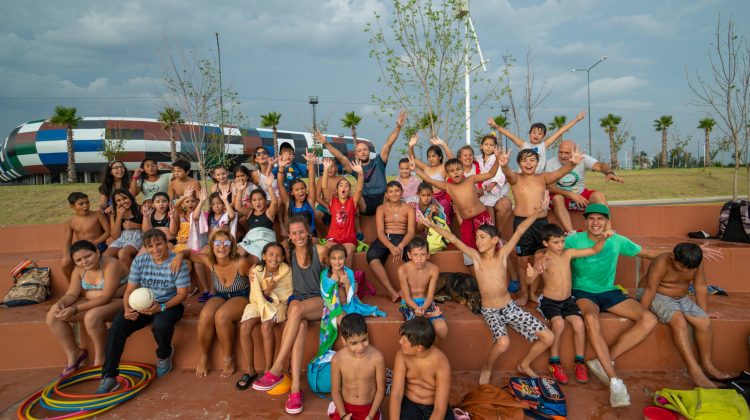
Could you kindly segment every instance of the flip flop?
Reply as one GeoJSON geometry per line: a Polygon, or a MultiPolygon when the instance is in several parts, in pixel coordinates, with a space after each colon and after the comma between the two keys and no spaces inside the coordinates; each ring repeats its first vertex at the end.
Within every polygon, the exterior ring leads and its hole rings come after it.
{"type": "Polygon", "coordinates": [[[82,353],[73,365],[67,366],[66,365],[60,377],[64,377],[69,375],[75,371],[79,369],[79,368],[88,356],[88,352],[87,349],[83,349],[82,353]]]}
{"type": "Polygon", "coordinates": [[[199,296],[198,300],[200,303],[204,303],[208,301],[213,295],[209,292],[204,292],[199,296]]]}
{"type": "Polygon", "coordinates": [[[236,388],[240,390],[245,390],[257,379],[258,375],[257,373],[256,373],[252,375],[245,373],[247,374],[243,374],[236,384],[236,388]]]}

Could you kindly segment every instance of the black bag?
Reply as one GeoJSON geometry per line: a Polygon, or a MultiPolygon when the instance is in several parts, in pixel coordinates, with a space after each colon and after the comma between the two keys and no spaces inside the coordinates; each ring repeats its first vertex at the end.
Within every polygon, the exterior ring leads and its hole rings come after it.
{"type": "Polygon", "coordinates": [[[718,238],[724,241],[733,242],[750,243],[750,201],[746,200],[739,200],[738,202],[730,201],[724,204],[721,210],[719,225],[718,238]]]}

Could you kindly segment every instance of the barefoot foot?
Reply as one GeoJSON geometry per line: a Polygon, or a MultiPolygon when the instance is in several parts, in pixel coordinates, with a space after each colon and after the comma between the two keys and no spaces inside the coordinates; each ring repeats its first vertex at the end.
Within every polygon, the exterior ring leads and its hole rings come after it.
{"type": "Polygon", "coordinates": [[[534,370],[533,371],[529,365],[522,364],[518,364],[517,367],[517,371],[523,374],[524,375],[531,377],[538,377],[538,375],[534,370]]]}
{"type": "Polygon", "coordinates": [[[483,368],[480,375],[479,382],[480,385],[489,383],[491,376],[492,371],[490,368],[484,367],[483,368]]]}
{"type": "Polygon", "coordinates": [[[208,372],[208,367],[207,369],[208,363],[207,356],[203,355],[201,355],[199,361],[198,365],[196,368],[196,377],[204,377],[206,376],[208,372]]]}
{"type": "Polygon", "coordinates": [[[235,371],[235,367],[234,358],[233,356],[229,356],[224,358],[224,366],[221,373],[221,377],[228,377],[232,375],[235,371]]]}
{"type": "Polygon", "coordinates": [[[515,300],[515,301],[517,305],[522,307],[526,305],[528,302],[528,296],[520,296],[520,297],[515,300]]]}
{"type": "Polygon", "coordinates": [[[710,365],[705,366],[705,370],[707,377],[713,380],[724,380],[732,378],[731,375],[718,369],[714,366],[710,365]]]}
{"type": "Polygon", "coordinates": [[[401,298],[400,293],[395,291],[390,292],[390,297],[393,303],[394,302],[398,302],[401,298]]]}

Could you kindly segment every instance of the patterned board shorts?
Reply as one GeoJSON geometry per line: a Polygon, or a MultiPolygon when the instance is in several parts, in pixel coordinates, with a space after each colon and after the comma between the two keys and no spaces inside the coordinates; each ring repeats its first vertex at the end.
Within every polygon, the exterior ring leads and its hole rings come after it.
{"type": "Polygon", "coordinates": [[[538,338],[536,333],[545,329],[545,327],[538,319],[528,312],[520,308],[514,301],[510,301],[504,308],[481,308],[481,313],[493,336],[493,343],[497,342],[500,337],[507,336],[507,325],[509,325],[530,342],[535,342],[538,338]]]}
{"type": "MultiPolygon", "coordinates": [[[[671,321],[673,314],[678,311],[690,317],[705,318],[709,316],[693,300],[686,296],[676,299],[662,294],[656,293],[651,303],[650,310],[656,315],[660,322],[667,324],[671,321]]],[[[640,302],[644,290],[642,287],[637,290],[637,298],[640,302]]]]}

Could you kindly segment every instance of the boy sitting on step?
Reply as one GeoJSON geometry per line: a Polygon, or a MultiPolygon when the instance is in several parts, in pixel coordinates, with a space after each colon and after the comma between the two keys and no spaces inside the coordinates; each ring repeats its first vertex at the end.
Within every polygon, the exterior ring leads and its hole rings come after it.
{"type": "Polygon", "coordinates": [[[643,307],[655,313],[660,322],[670,325],[674,343],[687,366],[688,372],[696,385],[703,388],[717,388],[710,379],[726,379],[731,376],[716,368],[712,361],[712,332],[710,318],[720,318],[719,312],[708,312],[707,288],[703,264],[703,251],[698,245],[686,242],[677,244],[671,253],[664,253],[654,258],[646,274],[640,281],[637,295],[643,307]],[[693,326],[700,362],[696,360],[689,337],[688,324],[693,326]],[[692,282],[695,290],[695,302],[688,297],[687,292],[692,282]]]}
{"type": "Polygon", "coordinates": [[[451,373],[450,362],[444,353],[433,345],[435,338],[435,331],[430,321],[423,317],[416,317],[400,325],[400,347],[395,356],[392,387],[390,395],[389,412],[391,419],[405,419],[416,420],[439,419],[454,420],[454,414],[448,403],[450,389],[451,373]]]}
{"type": "Polygon", "coordinates": [[[107,249],[107,245],[106,241],[110,235],[110,224],[105,215],[100,211],[90,212],[90,202],[87,194],[80,192],[71,192],[68,197],[69,204],[74,213],[65,224],[66,239],[63,248],[62,268],[66,278],[69,278],[74,268],[74,263],[68,250],[74,241],[86,240],[95,244],[100,253],[107,249]]]}
{"type": "Polygon", "coordinates": [[[399,310],[407,321],[417,316],[427,317],[433,324],[437,337],[446,338],[448,330],[446,321],[440,310],[435,304],[433,299],[439,274],[438,266],[428,261],[430,256],[429,247],[425,239],[418,237],[411,240],[408,247],[409,261],[398,268],[398,273],[402,298],[399,310]]]}
{"type": "Polygon", "coordinates": [[[363,315],[353,313],[342,317],[339,327],[340,334],[345,344],[333,357],[331,363],[331,391],[332,401],[329,406],[328,413],[329,417],[334,420],[377,420],[381,419],[380,407],[385,396],[386,384],[385,378],[386,374],[385,363],[382,353],[369,344],[369,339],[367,325],[363,315]]]}
{"type": "Polygon", "coordinates": [[[500,247],[499,230],[493,225],[481,225],[476,232],[476,249],[470,248],[449,231],[441,228],[419,214],[420,222],[437,231],[473,260],[482,303],[481,313],[493,337],[493,342],[486,364],[483,366],[479,381],[480,385],[489,383],[493,367],[497,359],[508,350],[510,343],[507,331],[507,324],[512,327],[529,341],[533,343],[524,357],[517,366],[518,372],[533,377],[538,376],[530,366],[531,362],[553,343],[554,334],[532,315],[519,307],[511,298],[507,289],[507,258],[520,238],[536,219],[546,215],[550,197],[546,197],[519,226],[506,244],[500,247]]]}
{"type": "MultiPolygon", "coordinates": [[[[597,242],[594,247],[582,249],[564,248],[565,232],[558,224],[548,224],[541,229],[542,239],[545,250],[536,252],[535,263],[543,259],[545,270],[542,274],[544,282],[543,295],[539,302],[539,309],[548,321],[555,336],[550,351],[549,368],[556,380],[564,384],[568,383],[568,378],[561,365],[559,356],[560,338],[568,322],[574,330],[575,365],[575,373],[576,381],[580,383],[588,382],[588,375],[584,359],[585,341],[585,328],[581,312],[571,294],[571,274],[570,263],[572,258],[580,258],[598,254],[603,249],[606,239],[613,233],[610,229],[597,242]]],[[[528,263],[527,268],[527,277],[530,283],[534,282],[539,273],[528,263]]]]}

